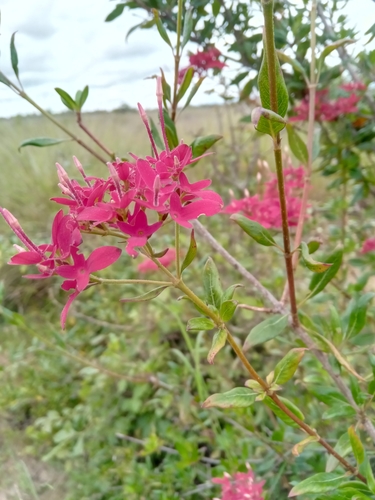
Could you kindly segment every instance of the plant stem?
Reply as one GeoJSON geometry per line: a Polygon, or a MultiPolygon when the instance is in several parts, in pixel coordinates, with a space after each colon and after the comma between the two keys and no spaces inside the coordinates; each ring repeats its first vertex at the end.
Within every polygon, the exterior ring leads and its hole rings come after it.
{"type": "Polygon", "coordinates": [[[181,275],[180,255],[180,226],[175,221],[175,241],[176,261],[176,270],[177,278],[180,279],[181,275]]]}
{"type": "Polygon", "coordinates": [[[115,153],[111,152],[100,140],[91,133],[83,123],[82,120],[81,112],[77,112],[77,122],[80,128],[98,145],[104,152],[110,156],[112,160],[116,160],[116,156],[115,153]]]}
{"type": "Polygon", "coordinates": [[[270,93],[270,102],[271,110],[278,114],[277,88],[276,69],[275,61],[276,55],[274,40],[274,31],[273,8],[273,0],[262,0],[264,20],[265,24],[264,43],[268,69],[268,77],[270,93]]]}
{"type": "MultiPolygon", "coordinates": [[[[290,239],[285,191],[280,133],[273,138],[274,148],[274,154],[278,184],[278,188],[280,205],[284,246],[284,254],[289,290],[289,295],[293,326],[298,327],[299,323],[297,305],[295,291],[294,277],[290,239]]],[[[273,0],[262,0],[265,28],[264,39],[267,63],[268,67],[268,77],[270,93],[270,102],[271,110],[276,113],[278,112],[277,94],[276,65],[276,56],[274,40],[273,7],[273,0]]]]}
{"type": "Polygon", "coordinates": [[[134,284],[132,285],[141,284],[147,284],[158,285],[171,286],[171,282],[169,281],[148,280],[146,279],[109,279],[101,278],[91,274],[90,277],[91,280],[97,283],[108,284],[134,284]]]}
{"type": "Polygon", "coordinates": [[[174,286],[184,293],[209,317],[213,320],[218,328],[225,329],[227,336],[227,340],[237,356],[241,361],[251,377],[259,383],[266,393],[283,412],[290,418],[304,431],[309,435],[317,438],[317,441],[349,471],[359,479],[366,483],[366,479],[348,462],[329,445],[324,439],[319,436],[317,432],[288,409],[275,393],[269,390],[268,384],[260,376],[250,363],[230,332],[217,313],[213,312],[182,280],[174,286]]]}
{"type": "MultiPolygon", "coordinates": [[[[301,207],[294,242],[294,248],[297,248],[300,244],[302,240],[303,230],[307,210],[308,198],[311,182],[311,178],[313,158],[313,146],[314,134],[315,112],[316,90],[318,82],[316,78],[316,22],[317,0],[312,0],[311,15],[311,32],[310,45],[311,51],[310,74],[310,80],[308,81],[309,101],[308,127],[307,136],[307,142],[308,162],[305,167],[305,171],[303,191],[301,201],[301,207]]],[[[296,269],[299,257],[299,253],[297,251],[293,256],[293,268],[296,269]]],[[[285,301],[285,289],[282,301],[285,301]]]]}
{"type": "Polygon", "coordinates": [[[299,324],[298,313],[295,289],[293,262],[293,255],[291,252],[290,239],[286,201],[283,170],[282,159],[282,155],[280,143],[281,142],[279,133],[274,141],[274,153],[278,184],[279,196],[282,221],[282,226],[284,246],[284,256],[287,275],[288,285],[290,304],[293,326],[298,328],[299,324]]]}
{"type": "Polygon", "coordinates": [[[177,17],[176,36],[177,34],[176,51],[174,57],[175,61],[174,74],[174,79],[173,96],[171,114],[171,118],[173,122],[176,120],[177,108],[177,94],[178,82],[179,68],[181,56],[181,36],[182,20],[183,4],[183,0],[178,0],[178,10],[177,17]]]}

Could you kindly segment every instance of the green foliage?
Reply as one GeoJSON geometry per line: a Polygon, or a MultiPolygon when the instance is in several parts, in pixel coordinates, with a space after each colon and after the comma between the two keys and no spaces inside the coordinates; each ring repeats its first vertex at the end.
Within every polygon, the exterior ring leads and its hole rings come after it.
{"type": "Polygon", "coordinates": [[[284,332],[288,325],[289,320],[287,315],[276,314],[271,316],[254,327],[251,331],[246,339],[245,344],[245,348],[249,348],[277,337],[284,332]]]}
{"type": "Polygon", "coordinates": [[[276,246],[276,243],[273,238],[269,231],[257,222],[250,219],[242,215],[237,213],[232,215],[231,218],[233,220],[252,238],[261,245],[266,246],[276,246]]]}
{"type": "Polygon", "coordinates": [[[213,394],[201,405],[205,408],[217,407],[220,408],[242,408],[250,406],[254,403],[256,396],[258,395],[249,389],[239,387],[241,388],[236,388],[224,393],[213,394]]]}

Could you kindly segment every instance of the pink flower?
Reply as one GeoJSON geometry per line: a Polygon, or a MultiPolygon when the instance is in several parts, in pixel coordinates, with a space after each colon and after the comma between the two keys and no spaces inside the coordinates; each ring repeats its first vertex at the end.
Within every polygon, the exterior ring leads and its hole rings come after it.
{"type": "MultiPolygon", "coordinates": [[[[166,254],[158,259],[160,263],[166,267],[168,267],[175,261],[176,255],[176,250],[173,248],[167,250],[166,254]]],[[[142,273],[146,273],[150,271],[158,270],[158,266],[151,260],[147,258],[144,258],[146,259],[137,266],[138,271],[142,273]]]]}
{"type": "MultiPolygon", "coordinates": [[[[315,121],[335,121],[342,115],[353,113],[357,113],[358,109],[357,105],[361,98],[361,92],[368,88],[362,83],[359,82],[355,83],[344,84],[339,87],[350,95],[339,97],[335,100],[331,102],[328,98],[328,90],[326,89],[319,90],[316,92],[315,115],[315,121]]],[[[308,94],[294,110],[295,115],[290,117],[290,121],[308,121],[309,105],[308,94]]]]}
{"type": "MultiPolygon", "coordinates": [[[[254,482],[254,472],[248,467],[248,471],[244,473],[238,472],[231,476],[227,473],[224,473],[224,478],[213,478],[212,482],[216,484],[220,484],[222,488],[222,495],[221,500],[263,500],[262,491],[264,480],[258,483],[254,482]]],[[[213,499],[217,500],[221,499],[213,499]]]]}
{"type": "Polygon", "coordinates": [[[205,73],[209,69],[217,69],[221,70],[227,65],[217,59],[221,56],[221,52],[215,47],[211,47],[206,50],[199,51],[195,54],[190,54],[189,58],[190,64],[199,74],[205,73]]]}
{"type": "Polygon", "coordinates": [[[364,241],[361,251],[362,254],[364,254],[375,251],[375,238],[369,238],[364,241]]]}
{"type": "MultiPolygon", "coordinates": [[[[282,222],[279,198],[277,184],[277,179],[274,174],[271,179],[265,184],[265,190],[263,196],[257,194],[253,196],[248,196],[239,200],[234,199],[223,211],[225,213],[236,213],[241,212],[247,217],[260,223],[266,228],[271,228],[278,229],[282,227],[282,222]]],[[[287,203],[288,221],[290,226],[297,226],[298,220],[301,208],[301,202],[297,192],[303,188],[304,180],[304,170],[302,166],[298,168],[290,168],[284,169],[284,178],[287,203]]]]}
{"type": "Polygon", "coordinates": [[[177,193],[173,193],[170,198],[170,217],[180,225],[187,228],[191,228],[192,224],[188,221],[196,219],[201,215],[211,216],[219,212],[222,207],[221,203],[217,201],[207,200],[194,201],[184,206],[182,205],[180,197],[177,193]]]}
{"type": "Polygon", "coordinates": [[[108,267],[118,260],[121,254],[121,249],[111,246],[106,246],[95,249],[86,260],[82,254],[78,254],[78,250],[74,250],[72,253],[74,264],[70,265],[62,265],[57,268],[56,273],[66,279],[60,287],[66,291],[72,289],[76,290],[69,297],[60,317],[61,325],[64,330],[66,319],[70,306],[76,297],[89,285],[91,273],[104,269],[108,267]]]}
{"type": "Polygon", "coordinates": [[[120,230],[126,234],[130,236],[127,245],[126,250],[129,255],[135,258],[138,254],[134,247],[140,247],[144,246],[147,242],[148,238],[159,229],[163,222],[157,222],[148,226],[147,216],[143,210],[138,210],[129,220],[130,224],[123,222],[119,222],[117,225],[120,230]]]}

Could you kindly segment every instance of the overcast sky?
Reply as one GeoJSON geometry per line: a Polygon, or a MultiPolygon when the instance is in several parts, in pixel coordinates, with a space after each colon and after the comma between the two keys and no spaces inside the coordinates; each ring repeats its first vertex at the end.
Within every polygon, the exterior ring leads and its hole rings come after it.
{"type": "MultiPolygon", "coordinates": [[[[141,20],[128,12],[111,23],[104,23],[104,19],[117,3],[106,0],[1,0],[1,49],[0,68],[8,77],[13,78],[9,54],[9,41],[13,32],[17,30],[16,41],[21,79],[27,92],[43,107],[56,112],[65,110],[54,88],[60,87],[72,94],[86,85],[90,85],[90,94],[85,110],[105,109],[111,110],[125,103],[134,107],[139,100],[147,108],[155,108],[155,82],[145,78],[158,72],[161,65],[167,73],[172,69],[172,61],[169,47],[152,31],[135,31],[125,43],[125,35],[129,28],[141,20]]],[[[353,23],[364,33],[375,20],[375,2],[371,0],[349,0],[347,10],[353,23]]],[[[34,111],[32,107],[0,83],[0,118],[18,114],[28,114],[34,111]]],[[[214,102],[217,97],[198,92],[194,104],[214,102]]],[[[205,83],[207,89],[212,87],[212,82],[205,83]]],[[[362,39],[357,45],[360,50],[362,39]]],[[[190,49],[196,50],[193,44],[190,49]]]]}

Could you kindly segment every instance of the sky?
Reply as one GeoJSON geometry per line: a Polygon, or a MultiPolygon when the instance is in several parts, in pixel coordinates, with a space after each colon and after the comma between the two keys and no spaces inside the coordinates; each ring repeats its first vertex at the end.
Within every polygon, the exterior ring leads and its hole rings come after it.
{"type": "MultiPolygon", "coordinates": [[[[27,93],[44,108],[54,112],[59,112],[65,109],[54,88],[59,86],[74,96],[75,92],[88,84],[90,88],[90,94],[84,110],[111,110],[125,104],[135,107],[137,102],[141,102],[145,108],[155,108],[155,81],[147,78],[158,73],[160,65],[170,77],[173,60],[168,46],[151,30],[137,30],[125,41],[126,32],[142,19],[126,11],[121,17],[109,23],[105,23],[104,19],[117,3],[106,0],[1,0],[0,70],[10,78],[14,78],[10,63],[9,44],[12,33],[17,31],[16,41],[21,79],[27,93]]],[[[371,0],[350,0],[346,9],[352,22],[363,34],[375,20],[375,2],[371,0]]],[[[24,115],[33,113],[34,109],[5,86],[0,83],[0,118],[19,114],[24,115]]],[[[203,93],[212,87],[212,81],[206,81],[194,99],[194,104],[221,102],[217,96],[203,93]]],[[[360,37],[356,48],[361,48],[364,39],[360,37]]],[[[187,49],[195,51],[197,46],[188,44],[187,49]]],[[[181,65],[187,64],[186,56],[181,65]]]]}

